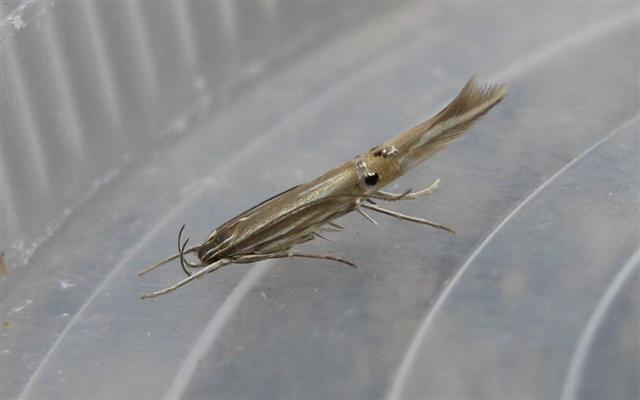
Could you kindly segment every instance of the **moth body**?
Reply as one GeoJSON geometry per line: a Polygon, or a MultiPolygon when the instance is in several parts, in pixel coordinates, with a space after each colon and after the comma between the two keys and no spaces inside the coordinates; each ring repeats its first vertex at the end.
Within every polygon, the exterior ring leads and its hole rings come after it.
{"type": "Polygon", "coordinates": [[[351,262],[328,255],[305,254],[291,251],[295,245],[320,237],[320,231],[328,226],[339,227],[332,221],[352,211],[358,211],[371,221],[376,222],[361,209],[367,209],[402,219],[424,224],[453,233],[451,229],[437,223],[388,210],[377,205],[376,200],[393,201],[414,199],[432,193],[438,182],[421,191],[398,194],[383,192],[382,188],[460,137],[475,121],[503,99],[506,94],[506,87],[498,85],[477,85],[472,78],[452,102],[435,116],[311,181],[294,187],[261,203],[214,229],[202,245],[186,248],[188,240],[181,244],[182,228],[178,238],[178,253],[145,270],[141,274],[145,273],[169,261],[179,258],[183,269],[188,277],[172,286],[143,296],[143,298],[153,297],[172,291],[198,277],[232,263],[250,263],[266,259],[299,257],[335,260],[353,266],[351,262]],[[196,253],[200,264],[193,264],[185,259],[185,254],[196,253]],[[189,268],[198,270],[191,275],[189,268]]]}

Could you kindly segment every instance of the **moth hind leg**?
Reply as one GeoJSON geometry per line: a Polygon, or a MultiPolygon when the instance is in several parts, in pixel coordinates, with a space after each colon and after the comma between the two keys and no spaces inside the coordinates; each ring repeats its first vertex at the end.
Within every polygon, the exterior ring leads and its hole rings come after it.
{"type": "Polygon", "coordinates": [[[355,263],[339,257],[328,255],[316,254],[302,253],[288,250],[290,251],[282,251],[270,253],[258,254],[248,254],[234,257],[233,262],[243,263],[260,261],[268,259],[291,258],[305,258],[327,260],[341,263],[353,268],[358,268],[355,263]]]}
{"type": "Polygon", "coordinates": [[[324,255],[312,254],[293,252],[289,252],[287,256],[289,258],[304,258],[319,259],[333,261],[341,263],[346,265],[352,268],[359,268],[356,264],[348,260],[339,257],[328,255],[324,255]]]}
{"type": "Polygon", "coordinates": [[[185,285],[193,280],[198,278],[205,274],[212,272],[225,266],[232,263],[232,260],[228,259],[220,259],[213,263],[205,266],[201,269],[171,286],[154,292],[143,294],[140,299],[146,299],[160,296],[171,292],[185,285]]]}

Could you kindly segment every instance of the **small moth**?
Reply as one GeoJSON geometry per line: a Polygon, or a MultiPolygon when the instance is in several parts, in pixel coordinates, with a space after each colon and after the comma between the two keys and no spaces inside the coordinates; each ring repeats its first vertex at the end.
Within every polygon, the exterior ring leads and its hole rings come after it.
{"type": "Polygon", "coordinates": [[[178,235],[178,253],[142,271],[141,275],[177,258],[188,277],[167,288],[142,295],[142,299],[159,296],[171,292],[197,278],[230,264],[239,263],[251,263],[267,259],[286,258],[311,258],[337,261],[355,267],[352,262],[329,255],[300,253],[292,250],[294,246],[321,236],[322,230],[343,230],[334,220],[353,211],[358,212],[370,221],[376,223],[363,209],[430,226],[454,234],[453,230],[443,225],[421,218],[410,216],[386,209],[378,205],[376,200],[389,202],[414,199],[432,194],[438,185],[438,180],[423,190],[397,194],[385,192],[382,188],[462,135],[478,119],[504,98],[507,92],[505,85],[478,85],[472,77],[466,84],[456,98],[434,117],[420,124],[309,182],[296,186],[260,203],[213,230],[202,244],[187,248],[189,238],[182,242],[183,225],[178,235]],[[195,264],[186,259],[185,254],[196,253],[199,262],[195,264]]]}

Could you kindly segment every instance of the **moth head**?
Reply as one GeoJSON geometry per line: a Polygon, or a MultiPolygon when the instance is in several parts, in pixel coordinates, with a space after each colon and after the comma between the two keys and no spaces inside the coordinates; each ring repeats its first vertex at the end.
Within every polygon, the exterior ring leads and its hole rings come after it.
{"type": "Polygon", "coordinates": [[[358,184],[361,188],[367,192],[375,190],[377,186],[380,181],[380,173],[374,168],[370,168],[370,163],[364,160],[359,160],[356,165],[356,169],[358,176],[358,184]]]}
{"type": "Polygon", "coordinates": [[[356,164],[356,168],[358,176],[358,185],[366,192],[370,192],[378,190],[399,175],[399,168],[398,159],[400,155],[399,151],[393,146],[386,146],[382,147],[375,147],[370,150],[361,157],[359,159],[356,164]]]}

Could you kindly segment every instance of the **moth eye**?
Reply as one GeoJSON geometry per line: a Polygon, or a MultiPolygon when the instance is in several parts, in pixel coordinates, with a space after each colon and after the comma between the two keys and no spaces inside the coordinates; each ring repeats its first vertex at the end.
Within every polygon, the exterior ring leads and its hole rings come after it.
{"type": "Polygon", "coordinates": [[[378,183],[379,179],[379,175],[377,173],[374,173],[367,175],[364,179],[365,184],[369,186],[374,186],[378,183]]]}

